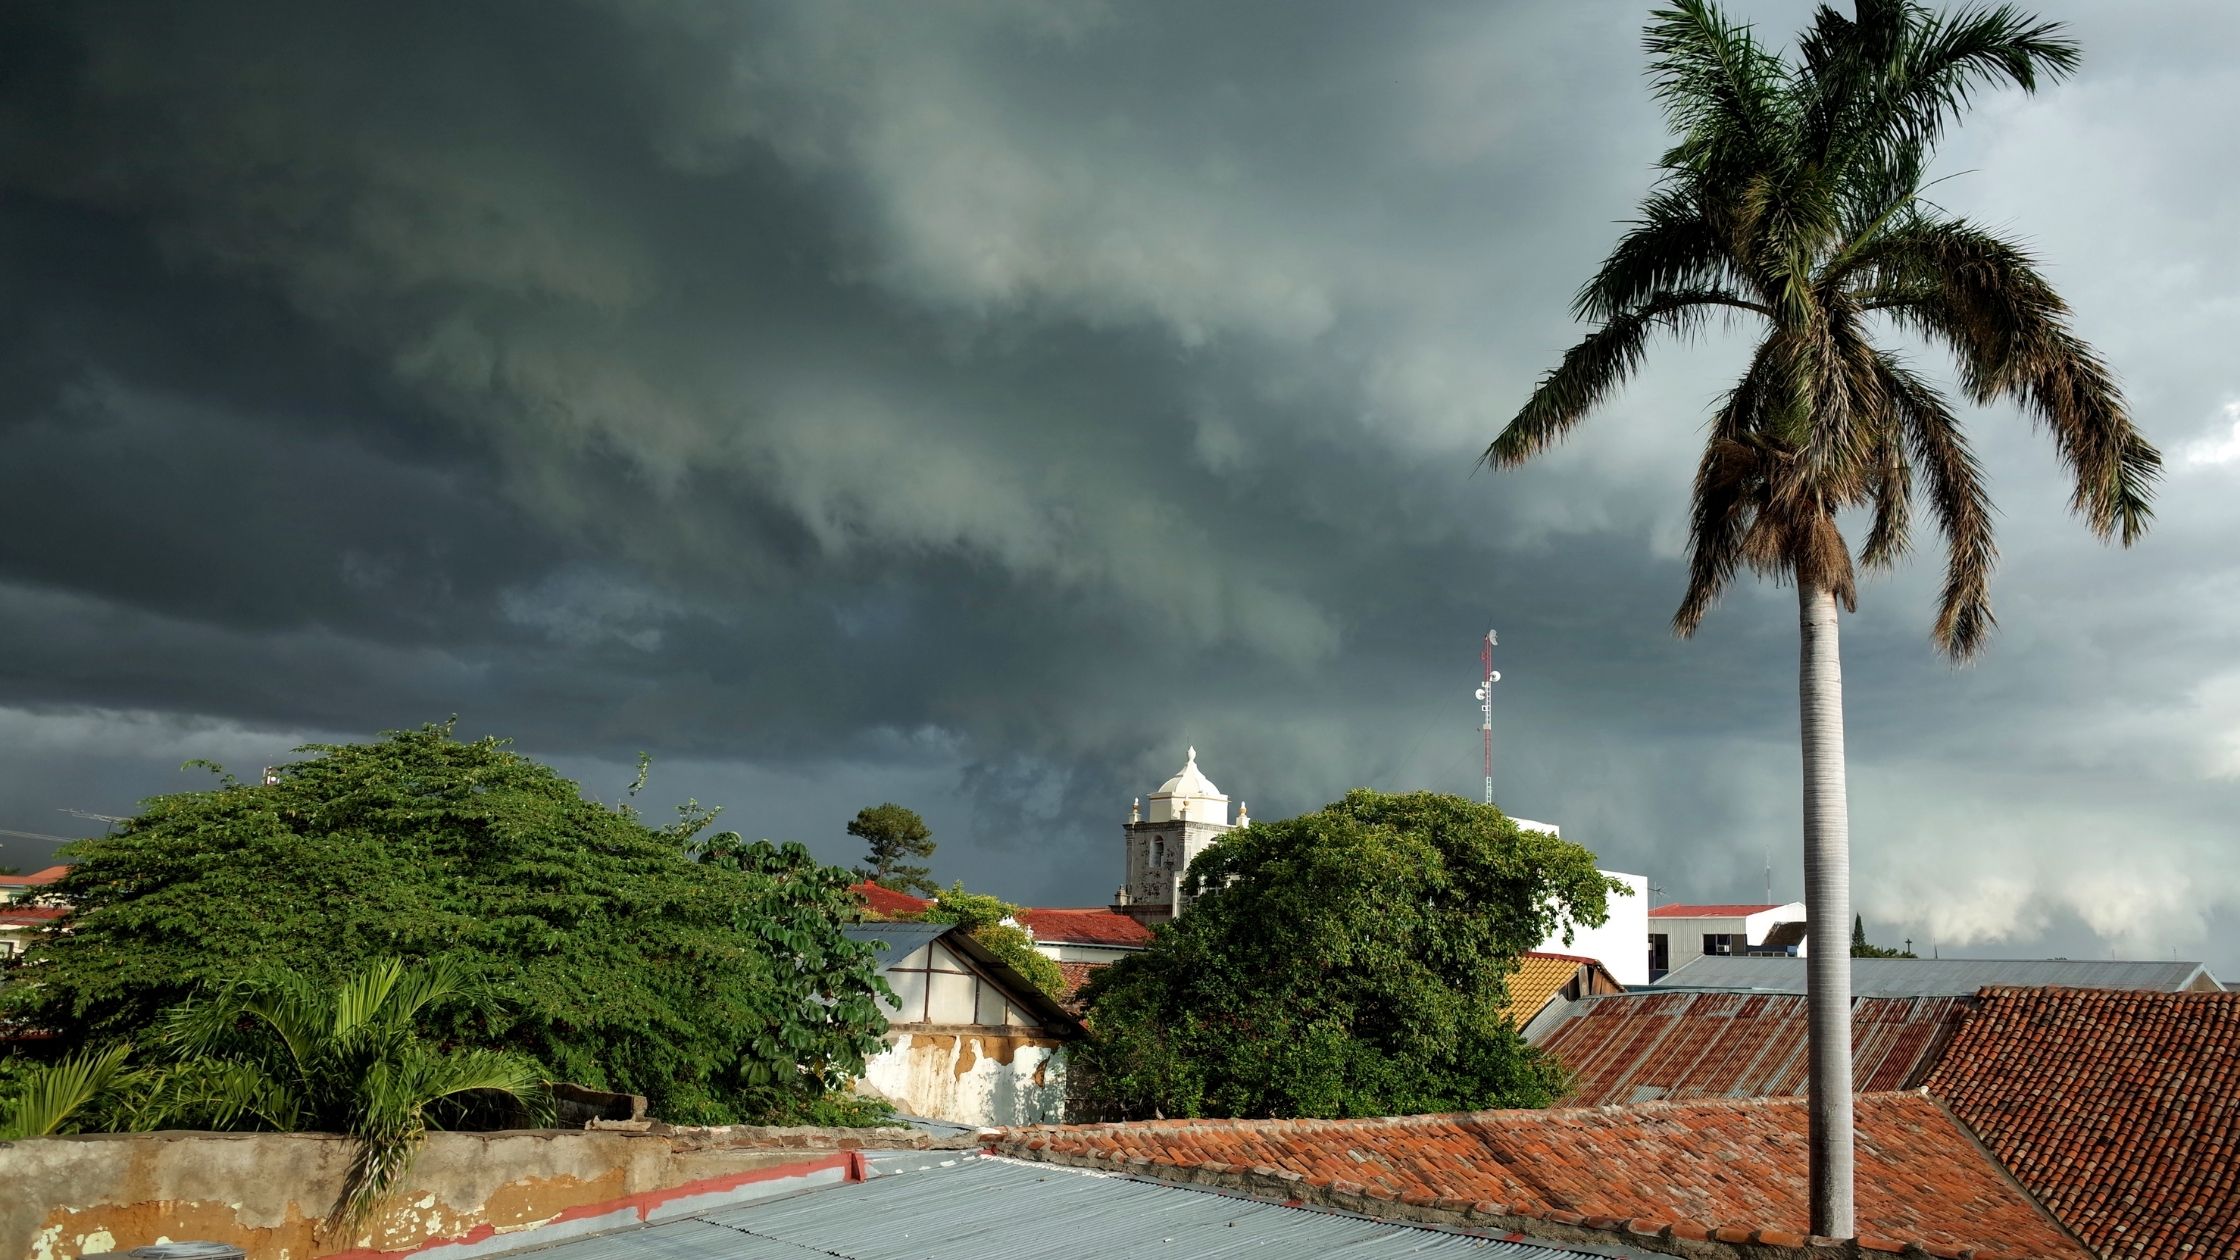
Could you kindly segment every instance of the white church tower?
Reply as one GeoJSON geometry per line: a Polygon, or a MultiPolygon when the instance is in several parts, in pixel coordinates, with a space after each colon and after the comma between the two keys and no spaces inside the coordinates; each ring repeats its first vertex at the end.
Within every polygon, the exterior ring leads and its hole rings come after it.
{"type": "Polygon", "coordinates": [[[1193,746],[1184,767],[1149,796],[1148,810],[1133,804],[1124,830],[1126,851],[1125,882],[1116,896],[1114,909],[1149,925],[1169,920],[1188,908],[1181,881],[1191,861],[1233,827],[1249,822],[1241,803],[1235,825],[1230,822],[1228,798],[1199,770],[1193,746]]]}

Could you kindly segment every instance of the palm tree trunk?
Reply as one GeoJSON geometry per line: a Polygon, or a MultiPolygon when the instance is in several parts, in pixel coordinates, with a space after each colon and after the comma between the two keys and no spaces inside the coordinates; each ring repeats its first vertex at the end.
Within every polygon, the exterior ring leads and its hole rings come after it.
{"type": "Polygon", "coordinates": [[[1804,873],[1808,923],[1808,965],[1810,1212],[1812,1234],[1837,1238],[1855,1238],[1853,1191],[1854,1148],[1851,1037],[1851,974],[1847,932],[1851,919],[1842,694],[1836,602],[1831,590],[1800,579],[1800,703],[1803,770],[1804,873]]]}

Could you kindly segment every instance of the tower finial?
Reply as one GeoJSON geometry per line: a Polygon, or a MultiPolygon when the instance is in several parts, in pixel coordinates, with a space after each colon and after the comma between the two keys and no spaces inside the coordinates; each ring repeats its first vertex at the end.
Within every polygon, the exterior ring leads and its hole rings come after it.
{"type": "Polygon", "coordinates": [[[1188,764],[1195,765],[1195,751],[1194,744],[1188,748],[1187,759],[1188,764]]]}

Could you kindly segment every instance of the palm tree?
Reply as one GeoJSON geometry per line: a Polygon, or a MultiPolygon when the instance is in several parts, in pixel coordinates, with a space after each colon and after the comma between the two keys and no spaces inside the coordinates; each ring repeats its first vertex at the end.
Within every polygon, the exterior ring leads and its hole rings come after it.
{"type": "Polygon", "coordinates": [[[1917,480],[1945,546],[1944,580],[1932,640],[1959,661],[1977,653],[1994,625],[1986,589],[1995,554],[1990,507],[1978,463],[1944,394],[1877,339],[1894,328],[1951,349],[1962,395],[1978,405],[2010,399],[2048,431],[2076,486],[2072,504],[2097,534],[2131,544],[2145,530],[2160,455],[2133,426],[2108,368],[2070,328],[2067,308],[2022,248],[1925,200],[1924,173],[1937,140],[1981,89],[2010,83],[2027,91],[2072,72],[2079,54],[2060,28],[2005,5],[1939,14],[1909,0],[1858,0],[1852,18],[1819,6],[1790,58],[1764,46],[1708,0],[1674,0],[1645,29],[1653,88],[1676,138],[1634,223],[1576,297],[1574,313],[1597,327],[1561,359],[1483,456],[1493,466],[1515,466],[1553,445],[1639,366],[1652,332],[1696,333],[1715,315],[1764,329],[1741,379],[1717,406],[1694,482],[1688,587],[1672,625],[1689,637],[1741,567],[1797,587],[1800,612],[1800,699],[1809,958],[1811,1229],[1822,1236],[1853,1236],[1848,854],[1837,614],[1856,609],[1855,566],[1837,514],[1850,507],[1870,513],[1859,564],[1886,568],[1907,550],[1917,480]]]}
{"type": "MultiPolygon", "coordinates": [[[[98,1050],[85,1050],[49,1064],[13,1068],[0,1077],[0,1141],[14,1141],[63,1133],[141,1127],[135,1120],[149,1113],[147,1105],[155,1079],[149,1071],[129,1066],[130,1045],[120,1044],[98,1050]]],[[[0,1060],[0,1070],[11,1067],[0,1060]]]]}
{"type": "Polygon", "coordinates": [[[322,988],[294,973],[277,973],[230,985],[168,1013],[158,1039],[175,1061],[158,1092],[166,1122],[201,1123],[208,1127],[343,1132],[357,1140],[332,1220],[347,1227],[359,1223],[407,1175],[426,1130],[497,1099],[528,1117],[541,1117],[548,1103],[539,1065],[519,1054],[479,1049],[437,1049],[420,1040],[415,1027],[421,1011],[464,992],[462,972],[440,959],[409,970],[398,959],[370,963],[333,988],[322,988]]]}

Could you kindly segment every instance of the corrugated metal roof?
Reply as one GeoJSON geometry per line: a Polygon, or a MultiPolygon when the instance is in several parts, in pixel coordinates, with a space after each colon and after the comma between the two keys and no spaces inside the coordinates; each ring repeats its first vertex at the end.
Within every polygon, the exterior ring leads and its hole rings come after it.
{"type": "MultiPolygon", "coordinates": [[[[1851,961],[1855,997],[1966,997],[1987,986],[2101,988],[2152,991],[2181,991],[2206,970],[2200,962],[2037,959],[1886,959],[1856,958],[1851,961]]],[[[1807,959],[1786,957],[1706,955],[1682,965],[1651,986],[1655,990],[1681,989],[1804,994],[1807,959]]]]}
{"type": "Polygon", "coordinates": [[[1510,1242],[1241,1199],[1193,1188],[973,1155],[946,1166],[875,1176],[867,1182],[822,1189],[527,1251],[538,1260],[1000,1260],[1033,1260],[1059,1253],[1071,1260],[1111,1260],[1155,1254],[1165,1260],[1200,1260],[1247,1255],[1259,1260],[1331,1257],[1337,1260],[1382,1260],[1386,1257],[1468,1255],[1483,1260],[1578,1260],[1580,1251],[1529,1243],[1510,1242]]]}
{"type": "MultiPolygon", "coordinates": [[[[1806,1001],[1802,996],[1703,992],[1635,993],[1583,999],[1572,1004],[1570,1016],[1543,1033],[1536,1042],[1576,1076],[1566,1106],[1622,1105],[1658,1099],[1749,1098],[1803,1094],[1808,1073],[1806,1001]]],[[[1861,1092],[1913,1089],[1926,1077],[1972,1003],[1972,998],[1859,999],[1853,1006],[1854,1087],[1861,1092]]]]}
{"type": "Polygon", "coordinates": [[[952,930],[953,925],[936,923],[891,922],[868,922],[844,925],[841,930],[843,935],[851,939],[884,943],[889,948],[879,956],[882,964],[891,964],[952,930]]]}

